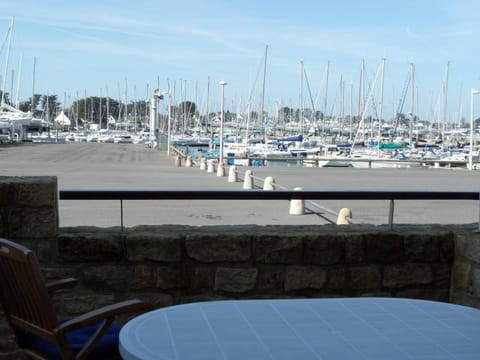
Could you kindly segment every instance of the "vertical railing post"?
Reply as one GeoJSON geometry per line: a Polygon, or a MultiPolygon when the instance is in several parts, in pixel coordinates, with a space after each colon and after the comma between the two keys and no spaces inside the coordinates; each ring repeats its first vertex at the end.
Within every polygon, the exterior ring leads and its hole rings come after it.
{"type": "Polygon", "coordinates": [[[120,208],[121,224],[121,230],[123,233],[124,229],[124,225],[123,210],[123,199],[120,199],[120,208]]]}
{"type": "Polygon", "coordinates": [[[477,231],[480,232],[480,193],[479,191],[478,197],[479,211],[478,226],[477,231]]]}
{"type": "Polygon", "coordinates": [[[393,229],[393,225],[394,211],[394,199],[390,199],[389,212],[389,223],[390,229],[393,229]]]}

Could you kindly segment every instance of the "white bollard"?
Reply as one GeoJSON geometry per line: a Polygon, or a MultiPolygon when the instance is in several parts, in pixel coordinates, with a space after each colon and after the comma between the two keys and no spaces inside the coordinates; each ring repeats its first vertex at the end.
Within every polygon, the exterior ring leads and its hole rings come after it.
{"type": "Polygon", "coordinates": [[[215,172],[214,165],[213,161],[214,161],[213,159],[209,159],[207,162],[207,173],[213,173],[215,172]]]}
{"type": "Polygon", "coordinates": [[[244,180],[243,189],[253,189],[253,174],[251,170],[247,170],[245,171],[244,180]]]}
{"type": "Polygon", "coordinates": [[[275,182],[273,177],[270,176],[265,178],[264,183],[263,190],[275,190],[275,182]]]}
{"type": "Polygon", "coordinates": [[[350,209],[346,208],[342,208],[339,213],[338,216],[336,224],[339,225],[346,225],[351,224],[350,220],[352,217],[352,212],[350,209]]]}
{"type": "Polygon", "coordinates": [[[186,157],[185,166],[186,167],[192,167],[192,159],[190,155],[186,157]]]}
{"type": "MultiPolygon", "coordinates": [[[[303,199],[291,199],[290,202],[290,207],[289,214],[292,215],[304,215],[305,213],[305,203],[303,199]]],[[[296,191],[299,191],[304,190],[300,187],[297,187],[292,190],[296,191]]]]}
{"type": "Polygon", "coordinates": [[[175,158],[175,166],[180,167],[181,165],[181,156],[177,155],[175,158]]]}
{"type": "Polygon", "coordinates": [[[229,171],[228,182],[237,182],[237,167],[234,165],[233,165],[229,167],[229,171]]]}
{"type": "Polygon", "coordinates": [[[200,170],[206,170],[206,158],[202,156],[201,158],[200,156],[200,170]]]}
{"type": "Polygon", "coordinates": [[[219,163],[217,169],[217,176],[221,177],[225,176],[225,165],[223,163],[219,163]]]}

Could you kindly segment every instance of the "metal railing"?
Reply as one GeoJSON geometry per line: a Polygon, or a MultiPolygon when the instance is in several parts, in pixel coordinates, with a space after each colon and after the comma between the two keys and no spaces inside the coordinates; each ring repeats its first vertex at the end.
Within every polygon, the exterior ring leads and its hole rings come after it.
{"type": "MultiPolygon", "coordinates": [[[[390,201],[389,212],[389,226],[393,228],[395,200],[480,200],[480,194],[480,192],[453,191],[340,191],[284,190],[267,191],[262,190],[59,190],[59,200],[120,200],[121,229],[124,229],[123,212],[123,200],[130,200],[289,200],[287,201],[300,199],[305,200],[385,200],[390,201]]],[[[480,201],[479,202],[479,210],[478,229],[480,232],[480,201]]]]}

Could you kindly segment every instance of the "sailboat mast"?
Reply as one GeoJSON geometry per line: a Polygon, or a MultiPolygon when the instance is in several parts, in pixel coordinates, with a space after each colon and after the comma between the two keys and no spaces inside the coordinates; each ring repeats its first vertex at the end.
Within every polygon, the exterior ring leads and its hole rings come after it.
{"type": "MultiPolygon", "coordinates": [[[[326,81],[324,99],[324,117],[326,117],[327,111],[327,97],[328,91],[329,73],[330,61],[327,62],[326,77],[326,81]]],[[[326,118],[325,119],[326,121],[326,118]]]]}
{"type": "Polygon", "coordinates": [[[108,86],[106,86],[106,128],[108,131],[109,127],[110,113],[109,105],[109,101],[108,86]]]}
{"type": "Polygon", "coordinates": [[[209,110],[209,102],[210,84],[210,78],[208,75],[207,82],[207,87],[206,106],[206,119],[205,123],[206,129],[206,134],[209,127],[210,125],[210,130],[212,138],[212,142],[213,140],[213,134],[212,127],[210,123],[209,110]]]}
{"type": "Polygon", "coordinates": [[[379,109],[378,122],[378,136],[377,145],[378,151],[380,151],[380,146],[382,129],[383,105],[384,85],[385,62],[387,60],[383,57],[381,64],[381,78],[380,99],[379,109]]]}
{"type": "Polygon", "coordinates": [[[36,64],[36,57],[34,57],[33,64],[32,82],[32,94],[31,109],[32,115],[34,111],[34,106],[35,88],[35,82],[36,64]]]}
{"type": "Polygon", "coordinates": [[[412,149],[413,147],[413,122],[414,116],[415,94],[415,67],[413,63],[411,63],[410,66],[410,70],[411,102],[410,112],[409,127],[409,145],[412,149]]]}
{"type": "MultiPolygon", "coordinates": [[[[447,122],[447,98],[448,88],[449,68],[449,62],[447,62],[447,67],[446,71],[444,84],[443,99],[443,124],[441,125],[445,126],[447,122]]],[[[443,141],[443,130],[441,134],[443,141]]],[[[440,128],[439,126],[439,130],[440,132],[440,128]]]]}
{"type": "Polygon", "coordinates": [[[19,64],[19,73],[17,77],[17,86],[16,93],[15,106],[18,111],[19,107],[19,99],[20,85],[22,69],[23,57],[23,52],[20,57],[19,64]]]}
{"type": "Polygon", "coordinates": [[[300,104],[301,108],[300,119],[300,134],[304,135],[303,134],[304,116],[304,99],[303,92],[304,84],[303,86],[304,76],[304,67],[303,60],[300,61],[301,66],[301,70],[300,95],[300,104]]]}
{"type": "Polygon", "coordinates": [[[264,64],[263,81],[262,92],[261,109],[260,114],[260,118],[264,123],[264,137],[265,141],[267,136],[266,132],[266,128],[267,124],[266,123],[266,119],[263,119],[264,113],[264,105],[265,95],[266,75],[267,59],[268,45],[266,45],[265,49],[264,64]]]}
{"type": "MultiPolygon", "coordinates": [[[[0,107],[2,110],[5,104],[5,96],[6,84],[8,67],[10,55],[11,44],[12,34],[13,30],[14,18],[12,18],[11,23],[8,30],[8,43],[6,61],[4,72],[2,90],[2,95],[1,100],[0,107]]],[[[33,98],[32,96],[32,100],[33,102],[33,98]]]]}

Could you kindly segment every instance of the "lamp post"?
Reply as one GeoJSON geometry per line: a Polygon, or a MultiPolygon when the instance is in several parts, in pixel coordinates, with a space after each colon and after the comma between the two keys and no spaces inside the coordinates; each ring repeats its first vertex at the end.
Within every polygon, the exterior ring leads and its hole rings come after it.
{"type": "Polygon", "coordinates": [[[171,96],[169,91],[165,91],[161,94],[167,95],[169,99],[168,112],[167,135],[167,155],[170,155],[171,137],[171,96]]]}
{"type": "Polygon", "coordinates": [[[470,141],[469,162],[469,170],[473,170],[473,153],[474,145],[473,147],[474,137],[474,96],[479,94],[478,90],[473,89],[471,90],[470,109],[470,141]]]}
{"type": "Polygon", "coordinates": [[[224,152],[224,147],[223,136],[224,128],[223,130],[224,124],[224,88],[227,83],[227,82],[223,80],[218,83],[221,87],[221,109],[220,130],[220,142],[219,163],[219,167],[222,166],[223,168],[224,152]]]}
{"type": "Polygon", "coordinates": [[[150,101],[150,143],[152,147],[159,149],[159,131],[158,124],[157,109],[157,105],[159,100],[163,99],[163,94],[162,96],[157,88],[154,93],[150,101]]]}

